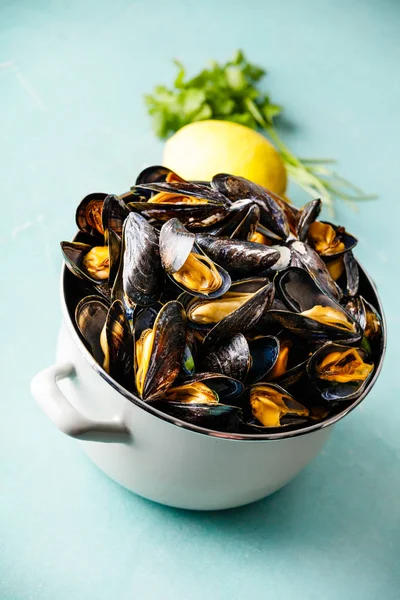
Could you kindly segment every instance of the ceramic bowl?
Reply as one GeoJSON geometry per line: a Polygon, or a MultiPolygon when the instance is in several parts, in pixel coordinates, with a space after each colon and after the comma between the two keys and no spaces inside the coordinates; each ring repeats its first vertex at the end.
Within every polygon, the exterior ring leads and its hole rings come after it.
{"type": "Polygon", "coordinates": [[[83,449],[93,462],[111,478],[128,489],[146,498],[163,504],[187,509],[206,510],[225,509],[247,504],[265,497],[284,486],[294,477],[318,454],[332,432],[333,426],[359,404],[369,393],[381,370],[386,344],[386,332],[381,303],[374,285],[364,270],[360,267],[362,293],[381,313],[383,325],[382,353],[371,380],[361,396],[341,412],[322,422],[296,430],[266,435],[243,435],[211,431],[176,419],[159,411],[124,389],[107,374],[95,361],[84,345],[74,326],[68,306],[73,304],[69,297],[73,275],[64,267],[62,271],[60,296],[63,318],[57,344],[56,363],[38,374],[32,381],[32,393],[44,412],[62,432],[80,441],[83,449]]]}

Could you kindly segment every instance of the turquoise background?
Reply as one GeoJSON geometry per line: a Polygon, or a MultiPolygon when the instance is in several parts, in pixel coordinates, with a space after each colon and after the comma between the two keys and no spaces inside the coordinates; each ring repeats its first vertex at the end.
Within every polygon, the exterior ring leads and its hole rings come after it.
{"type": "Polygon", "coordinates": [[[0,112],[1,166],[0,172],[1,332],[0,469],[0,600],[201,600],[294,599],[319,600],[398,600],[400,577],[400,415],[398,347],[400,320],[398,311],[399,277],[400,3],[387,0],[218,1],[88,1],[2,0],[0,7],[0,112]],[[123,192],[143,166],[161,161],[162,144],[152,134],[141,96],[159,82],[169,82],[174,71],[169,59],[179,57],[194,71],[211,58],[224,60],[241,46],[251,59],[271,69],[266,86],[286,109],[282,135],[293,149],[303,155],[337,157],[341,173],[380,196],[378,201],[361,204],[357,213],[340,203],[336,218],[360,238],[357,254],[379,286],[388,320],[389,349],[383,373],[369,398],[336,428],[325,450],[294,482],[270,498],[249,507],[222,513],[197,514],[165,508],[136,497],[111,482],[85,458],[77,444],[57,431],[35,405],[28,388],[34,373],[52,363],[59,320],[58,279],[61,261],[58,243],[74,234],[73,214],[79,199],[92,190],[123,192]]]}

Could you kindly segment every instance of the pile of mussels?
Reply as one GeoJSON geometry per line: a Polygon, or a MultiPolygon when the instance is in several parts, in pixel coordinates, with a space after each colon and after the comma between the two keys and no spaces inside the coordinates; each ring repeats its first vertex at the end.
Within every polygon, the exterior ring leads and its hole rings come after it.
{"type": "Polygon", "coordinates": [[[323,420],[343,409],[362,393],[379,359],[382,345],[382,321],[377,309],[359,293],[360,271],[352,252],[357,240],[342,227],[316,220],[321,210],[321,200],[314,200],[299,209],[264,188],[240,177],[218,173],[210,183],[185,181],[167,168],[156,166],[143,171],[130,191],[120,196],[96,193],[86,196],[77,207],[76,219],[80,232],[75,241],[60,243],[67,267],[77,277],[68,276],[70,310],[84,343],[102,368],[129,392],[176,418],[213,430],[263,434],[298,428],[323,420]]]}

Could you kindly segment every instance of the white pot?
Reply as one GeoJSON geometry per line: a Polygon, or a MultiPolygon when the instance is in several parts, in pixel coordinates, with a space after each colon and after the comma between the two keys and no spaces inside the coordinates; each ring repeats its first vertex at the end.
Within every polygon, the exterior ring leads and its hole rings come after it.
{"type": "MultiPolygon", "coordinates": [[[[83,449],[95,464],[113,479],[130,490],[144,497],[163,504],[188,509],[206,510],[225,509],[247,504],[267,496],[285,485],[303,469],[318,453],[329,437],[333,424],[348,413],[354,405],[333,418],[298,431],[260,436],[221,433],[203,429],[175,419],[151,407],[125,390],[110,378],[94,360],[80,339],[71,321],[64,297],[64,285],[62,276],[61,295],[63,321],[58,340],[56,364],[42,371],[33,379],[31,387],[33,395],[46,414],[61,431],[81,441],[83,449]]],[[[383,356],[367,391],[371,388],[380,370],[383,356]]],[[[360,402],[366,393],[355,403],[360,402]]]]}

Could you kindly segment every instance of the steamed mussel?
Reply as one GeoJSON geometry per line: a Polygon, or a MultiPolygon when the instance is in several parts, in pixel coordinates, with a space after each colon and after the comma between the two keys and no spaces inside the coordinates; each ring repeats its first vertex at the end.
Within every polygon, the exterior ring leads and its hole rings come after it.
{"type": "Polygon", "coordinates": [[[320,422],[347,409],[365,392],[379,370],[384,344],[384,324],[378,298],[352,253],[358,240],[343,228],[318,219],[322,203],[315,199],[299,209],[268,190],[241,177],[217,173],[210,183],[186,181],[167,167],[153,166],[141,171],[134,186],[123,195],[89,194],[80,202],[75,216],[80,231],[73,242],[61,242],[66,267],[65,290],[68,308],[82,340],[100,369],[129,393],[175,421],[221,432],[260,435],[296,430],[320,422]]]}

